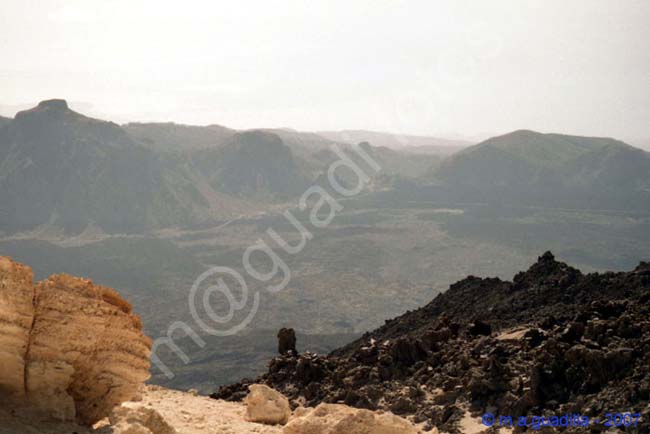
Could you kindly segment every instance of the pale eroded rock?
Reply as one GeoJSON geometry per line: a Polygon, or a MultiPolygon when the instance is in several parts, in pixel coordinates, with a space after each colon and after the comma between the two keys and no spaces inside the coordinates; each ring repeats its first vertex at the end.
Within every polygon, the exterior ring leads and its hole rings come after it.
{"type": "Polygon", "coordinates": [[[91,281],[66,275],[53,276],[33,286],[31,269],[0,256],[0,400],[7,405],[25,407],[47,417],[63,420],[76,420],[89,425],[108,415],[114,406],[136,397],[139,387],[148,377],[151,340],[142,333],[142,325],[138,317],[131,313],[131,306],[111,289],[95,285],[91,281]]]}
{"type": "Polygon", "coordinates": [[[312,409],[299,408],[289,423],[284,427],[283,434],[406,434],[416,434],[420,432],[408,421],[391,413],[380,413],[362,409],[358,409],[339,404],[327,404],[323,403],[312,409]]]}
{"type": "Polygon", "coordinates": [[[291,411],[288,399],[278,392],[265,385],[257,384],[249,385],[249,393],[245,400],[247,407],[247,418],[252,422],[262,423],[271,425],[286,424],[291,414],[291,411]]]}
{"type": "Polygon", "coordinates": [[[0,396],[5,395],[12,401],[23,401],[25,396],[24,380],[25,360],[34,314],[33,301],[34,294],[33,285],[33,274],[30,268],[17,263],[6,257],[0,257],[0,392],[0,396]]]}
{"type": "Polygon", "coordinates": [[[115,408],[110,417],[112,434],[176,434],[177,432],[157,411],[151,408],[142,407],[132,408],[123,406],[115,408]]]}

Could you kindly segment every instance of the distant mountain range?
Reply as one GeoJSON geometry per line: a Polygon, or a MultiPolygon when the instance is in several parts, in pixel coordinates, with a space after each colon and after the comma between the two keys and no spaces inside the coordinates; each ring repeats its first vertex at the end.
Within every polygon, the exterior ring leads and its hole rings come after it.
{"type": "MultiPolygon", "coordinates": [[[[286,201],[297,196],[324,173],[328,164],[337,157],[328,149],[334,141],[315,134],[282,129],[239,131],[216,125],[191,126],[168,123],[131,123],[122,126],[88,117],[70,110],[65,100],[48,100],[29,110],[19,112],[14,119],[0,117],[0,232],[11,233],[30,230],[44,225],[78,233],[90,225],[110,233],[138,233],[149,229],[247,215],[265,209],[269,203],[286,201]]],[[[381,148],[368,149],[386,164],[387,173],[402,176],[423,173],[440,160],[439,156],[429,155],[420,159],[381,148]]]]}
{"type": "Polygon", "coordinates": [[[297,197],[312,183],[322,181],[328,165],[338,157],[329,149],[334,142],[343,147],[360,142],[383,169],[371,185],[375,189],[403,192],[420,199],[429,200],[441,192],[450,201],[508,201],[535,205],[650,210],[650,154],[613,139],[591,138],[519,131],[491,139],[470,147],[464,142],[425,137],[360,131],[314,133],[283,129],[234,130],[219,125],[191,126],[168,123],[135,123],[120,125],[86,117],[69,109],[65,100],[48,100],[32,109],[20,112],[12,119],[0,118],[0,232],[11,233],[30,230],[46,224],[76,233],[92,225],[110,233],[136,233],[162,227],[184,225],[257,213],[268,208],[268,204],[286,202],[297,197]]]}

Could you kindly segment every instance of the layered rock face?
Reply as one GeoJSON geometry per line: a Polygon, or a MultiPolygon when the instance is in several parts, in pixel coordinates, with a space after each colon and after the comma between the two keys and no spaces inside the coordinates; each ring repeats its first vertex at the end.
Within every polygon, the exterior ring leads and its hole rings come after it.
{"type": "Polygon", "coordinates": [[[142,333],[142,325],[138,317],[131,313],[131,306],[111,289],[95,285],[91,281],[66,275],[53,276],[33,286],[31,269],[0,256],[0,340],[3,344],[0,353],[3,368],[0,374],[0,393],[9,397],[8,402],[15,406],[26,407],[45,416],[63,420],[76,420],[89,425],[108,415],[113,407],[137,396],[139,387],[148,377],[151,340],[142,333]]]}
{"type": "Polygon", "coordinates": [[[16,263],[5,257],[0,257],[0,395],[7,395],[11,400],[22,401],[25,397],[24,373],[25,369],[25,356],[27,352],[30,331],[32,327],[34,314],[33,299],[34,295],[33,284],[33,274],[29,267],[16,263]]]}

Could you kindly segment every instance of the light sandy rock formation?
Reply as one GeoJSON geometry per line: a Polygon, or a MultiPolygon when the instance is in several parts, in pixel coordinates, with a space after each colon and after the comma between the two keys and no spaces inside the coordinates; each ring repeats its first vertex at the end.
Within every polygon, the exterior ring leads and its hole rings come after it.
{"type": "Polygon", "coordinates": [[[66,275],[53,276],[33,286],[31,269],[0,256],[0,360],[2,364],[0,371],[0,399],[13,406],[26,408],[40,415],[61,420],[77,420],[89,426],[109,414],[111,409],[122,402],[135,398],[140,387],[148,377],[151,340],[142,333],[142,325],[138,317],[131,313],[131,306],[111,289],[95,285],[91,281],[66,275]]]}
{"type": "Polygon", "coordinates": [[[245,399],[245,403],[247,407],[247,417],[249,421],[271,425],[283,425],[287,423],[291,414],[291,409],[287,398],[278,392],[265,385],[259,384],[254,384],[249,386],[249,393],[245,399]]]}
{"type": "Polygon", "coordinates": [[[23,401],[25,397],[24,377],[25,365],[25,356],[27,352],[29,337],[34,315],[33,300],[34,295],[33,284],[33,274],[30,268],[17,263],[6,257],[0,257],[0,396],[7,396],[7,401],[18,402],[23,401]]]}
{"type": "Polygon", "coordinates": [[[91,424],[106,416],[113,407],[136,396],[140,386],[149,376],[149,361],[151,342],[141,331],[142,325],[138,317],[131,313],[131,307],[112,289],[94,285],[89,280],[63,275],[55,275],[35,286],[35,319],[27,359],[26,384],[29,400],[53,415],[66,419],[76,415],[81,422],[91,424]]]}
{"type": "Polygon", "coordinates": [[[289,423],[284,427],[283,434],[406,434],[416,434],[420,432],[408,421],[391,413],[380,413],[362,409],[358,409],[339,404],[327,404],[323,403],[314,408],[298,408],[289,423]]]}

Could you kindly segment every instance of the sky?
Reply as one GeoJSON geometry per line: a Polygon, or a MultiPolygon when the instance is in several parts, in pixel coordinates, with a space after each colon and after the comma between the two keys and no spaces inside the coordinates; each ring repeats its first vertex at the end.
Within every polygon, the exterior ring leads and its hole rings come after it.
{"type": "Polygon", "coordinates": [[[235,128],[288,127],[303,130],[364,129],[452,137],[481,137],[520,129],[623,138],[650,139],[650,1],[592,0],[391,1],[383,0],[361,1],[200,1],[0,0],[0,114],[8,115],[48,98],[65,98],[76,111],[121,123],[131,121],[170,121],[192,124],[220,124],[235,128]]]}

